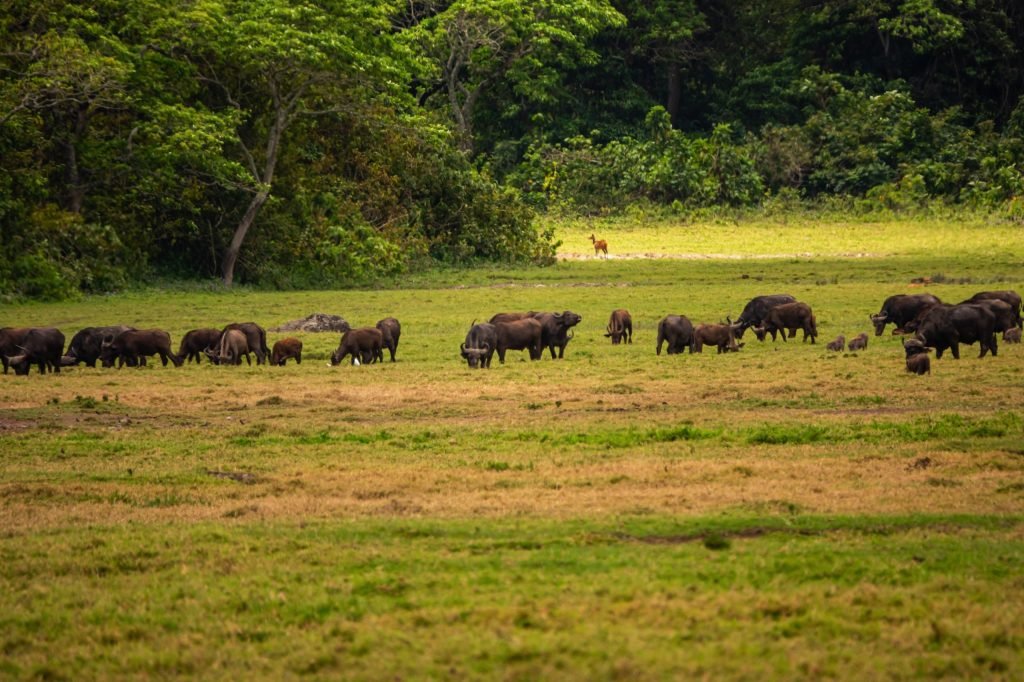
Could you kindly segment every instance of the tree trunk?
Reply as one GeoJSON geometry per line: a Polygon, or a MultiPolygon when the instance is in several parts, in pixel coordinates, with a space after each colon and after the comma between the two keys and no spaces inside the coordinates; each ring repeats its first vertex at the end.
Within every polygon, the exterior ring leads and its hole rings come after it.
{"type": "Polygon", "coordinates": [[[682,97],[682,90],[679,66],[673,62],[667,65],[668,76],[667,79],[667,91],[666,108],[673,126],[678,128],[680,124],[679,117],[679,113],[682,97]]]}
{"type": "Polygon", "coordinates": [[[224,285],[229,288],[233,285],[234,270],[240,251],[243,242],[249,229],[254,222],[257,215],[269,197],[269,190],[264,190],[257,193],[253,198],[235,231],[229,247],[226,249],[222,263],[222,276],[224,285]]]}

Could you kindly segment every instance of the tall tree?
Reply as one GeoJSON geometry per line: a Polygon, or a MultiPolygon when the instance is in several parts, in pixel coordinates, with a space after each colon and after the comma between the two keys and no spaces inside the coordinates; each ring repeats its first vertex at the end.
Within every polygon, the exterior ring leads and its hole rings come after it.
{"type": "Polygon", "coordinates": [[[624,18],[607,0],[454,0],[419,23],[407,33],[407,38],[418,47],[424,57],[426,87],[421,98],[429,101],[436,92],[451,116],[463,151],[470,152],[474,149],[474,120],[480,99],[486,96],[489,88],[501,81],[507,82],[518,97],[527,102],[543,102],[551,99],[559,87],[565,70],[573,64],[592,62],[598,57],[588,42],[604,28],[623,24],[624,18]]]}
{"type": "Polygon", "coordinates": [[[194,78],[202,85],[205,93],[197,107],[223,112],[235,122],[233,139],[228,141],[227,153],[234,153],[241,172],[221,180],[244,190],[249,198],[222,257],[221,276],[226,287],[233,284],[237,262],[249,231],[273,193],[275,175],[290,126],[299,118],[352,110],[383,92],[397,96],[405,80],[400,50],[391,37],[388,4],[346,0],[316,3],[299,0],[196,0],[183,10],[176,6],[157,24],[164,51],[188,62],[194,78]]]}

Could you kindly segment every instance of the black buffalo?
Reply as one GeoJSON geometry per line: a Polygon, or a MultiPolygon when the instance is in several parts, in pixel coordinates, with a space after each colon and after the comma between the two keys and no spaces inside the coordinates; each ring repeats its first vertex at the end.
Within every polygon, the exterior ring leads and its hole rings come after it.
{"type": "Polygon", "coordinates": [[[8,328],[0,328],[0,361],[2,361],[4,374],[8,374],[9,364],[8,357],[18,355],[22,352],[20,346],[23,342],[25,337],[32,328],[27,327],[23,328],[8,328]]]}
{"type": "Polygon", "coordinates": [[[225,326],[221,333],[234,329],[241,331],[245,334],[248,346],[251,352],[255,354],[257,358],[257,365],[262,364],[268,360],[270,353],[266,340],[266,332],[261,326],[253,322],[248,322],[244,323],[233,323],[225,326]]]}
{"type": "Polygon", "coordinates": [[[874,325],[876,336],[881,336],[886,325],[891,323],[895,325],[894,334],[902,333],[906,330],[905,325],[924,313],[930,308],[941,303],[939,298],[930,294],[920,294],[910,295],[900,294],[888,297],[883,303],[880,312],[869,317],[874,325]]]}
{"type": "MultiPolygon", "coordinates": [[[[401,326],[398,320],[392,316],[381,320],[376,323],[375,327],[382,332],[382,348],[388,349],[391,362],[395,362],[395,357],[401,332],[401,326]]],[[[378,360],[383,361],[383,350],[378,360]]]]}
{"type": "Polygon", "coordinates": [[[558,349],[557,358],[563,358],[565,348],[574,335],[570,330],[582,321],[582,317],[578,314],[567,310],[561,313],[535,313],[531,316],[542,324],[542,331],[541,346],[549,349],[552,359],[556,357],[555,349],[558,349]]]}
{"type": "Polygon", "coordinates": [[[206,349],[215,349],[219,347],[222,331],[214,328],[201,328],[192,330],[185,334],[180,343],[178,354],[186,363],[193,360],[199,365],[206,349]]]}
{"type": "Polygon", "coordinates": [[[165,331],[157,329],[143,330],[130,329],[115,336],[106,337],[101,346],[101,352],[100,359],[104,367],[112,367],[116,361],[122,367],[125,363],[130,366],[146,364],[145,360],[146,356],[159,355],[163,366],[167,365],[169,358],[175,367],[180,367],[183,363],[182,359],[171,351],[170,335],[165,331]]]}
{"type": "Polygon", "coordinates": [[[32,364],[37,364],[40,374],[45,374],[48,369],[53,372],[60,373],[62,355],[64,347],[65,335],[55,328],[46,327],[42,328],[30,328],[18,345],[18,354],[6,358],[17,375],[27,375],[32,364]]]}
{"type": "Polygon", "coordinates": [[[997,343],[994,331],[995,317],[987,306],[974,304],[963,304],[951,306],[935,306],[925,316],[917,329],[916,338],[920,340],[924,346],[934,348],[937,358],[941,358],[944,351],[949,347],[955,359],[959,359],[959,343],[970,344],[978,342],[981,348],[979,357],[984,357],[987,352],[997,356],[997,343]]]}
{"type": "Polygon", "coordinates": [[[793,302],[779,305],[772,308],[761,325],[754,328],[758,340],[763,341],[767,334],[771,334],[773,342],[777,340],[777,332],[782,331],[782,340],[787,341],[787,329],[789,338],[794,338],[797,329],[802,329],[804,333],[803,342],[810,338],[812,345],[817,337],[816,319],[811,308],[808,304],[800,302],[793,302]]]}
{"type": "Polygon", "coordinates": [[[543,330],[541,323],[537,320],[532,317],[515,321],[494,324],[496,335],[496,348],[500,363],[504,363],[506,350],[528,350],[531,360],[541,360],[541,342],[543,330]]]}
{"type": "Polygon", "coordinates": [[[382,358],[383,338],[382,331],[374,327],[367,327],[348,330],[341,337],[339,345],[330,358],[330,362],[332,366],[340,364],[347,356],[351,356],[351,364],[355,365],[361,362],[365,364],[371,364],[382,358]]]}
{"type": "Polygon", "coordinates": [[[121,325],[116,326],[96,327],[86,327],[75,334],[70,343],[67,350],[61,360],[62,366],[73,366],[83,362],[90,367],[95,367],[97,362],[100,358],[103,340],[110,337],[115,337],[122,332],[134,329],[133,327],[121,325]]]}
{"type": "Polygon", "coordinates": [[[495,325],[487,323],[479,323],[471,326],[464,343],[460,346],[461,356],[467,361],[469,368],[490,368],[492,357],[497,347],[497,334],[495,325]]]}
{"type": "Polygon", "coordinates": [[[612,344],[616,345],[623,342],[631,344],[633,327],[630,313],[624,309],[616,309],[611,314],[606,330],[605,337],[610,337],[612,344]]]}
{"type": "Polygon", "coordinates": [[[1020,327],[1022,326],[1021,314],[1022,300],[1021,296],[1016,292],[1011,290],[1003,290],[999,291],[991,291],[979,292],[962,303],[974,303],[989,300],[1000,300],[1006,302],[1012,309],[1015,321],[1015,326],[1020,327]]]}
{"type": "Polygon", "coordinates": [[[765,295],[755,297],[748,302],[735,322],[737,326],[735,336],[741,338],[747,328],[761,326],[765,320],[770,310],[779,305],[795,302],[795,297],[785,294],[765,295]]]}
{"type": "Polygon", "coordinates": [[[976,300],[970,299],[962,303],[967,304],[980,305],[986,307],[992,312],[995,319],[994,331],[997,333],[1006,331],[1018,327],[1019,318],[1018,311],[1005,301],[997,298],[990,298],[976,300]]]}
{"type": "Polygon", "coordinates": [[[692,351],[691,345],[693,341],[694,328],[691,322],[687,317],[679,315],[668,315],[659,322],[656,352],[660,356],[663,342],[667,344],[667,354],[678,354],[686,350],[692,351]]]}

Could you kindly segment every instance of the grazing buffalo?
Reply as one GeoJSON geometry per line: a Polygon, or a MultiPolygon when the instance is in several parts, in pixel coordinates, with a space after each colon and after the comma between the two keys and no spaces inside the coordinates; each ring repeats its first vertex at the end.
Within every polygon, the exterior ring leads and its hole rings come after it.
{"type": "Polygon", "coordinates": [[[339,345],[330,358],[330,365],[335,366],[342,362],[346,356],[351,356],[351,364],[355,365],[360,363],[371,364],[383,356],[383,333],[375,327],[365,327],[350,330],[344,333],[341,337],[339,345]]]}
{"type": "Polygon", "coordinates": [[[276,341],[273,347],[272,354],[271,365],[276,366],[285,366],[287,359],[295,359],[297,364],[301,364],[303,344],[301,340],[291,337],[276,341]]]}
{"type": "Polygon", "coordinates": [[[606,331],[605,337],[610,337],[613,345],[616,345],[622,342],[632,344],[632,321],[630,313],[624,309],[616,309],[611,314],[609,322],[606,331]]]}
{"type": "Polygon", "coordinates": [[[686,350],[692,351],[694,328],[691,322],[687,317],[678,315],[668,315],[659,322],[656,352],[660,356],[663,342],[667,343],[667,354],[679,354],[686,350]]]}
{"type": "Polygon", "coordinates": [[[582,316],[567,310],[561,313],[535,313],[531,316],[542,324],[542,333],[541,346],[549,349],[552,359],[556,357],[555,349],[558,348],[557,358],[564,358],[564,351],[568,343],[575,335],[569,330],[581,322],[582,316]]]}
{"type": "Polygon", "coordinates": [[[693,330],[692,352],[701,353],[704,345],[715,346],[718,353],[733,352],[738,352],[741,346],[737,344],[735,337],[737,325],[731,324],[700,324],[693,330]]]}
{"type": "Polygon", "coordinates": [[[1000,291],[987,291],[977,293],[962,303],[975,303],[990,300],[999,300],[1003,301],[1009,305],[1013,312],[1016,327],[1022,327],[1021,314],[1022,298],[1017,292],[1010,290],[1002,290],[1000,291]]]}
{"type": "Polygon", "coordinates": [[[777,340],[776,333],[782,331],[782,340],[787,341],[787,330],[789,339],[795,337],[797,328],[804,331],[803,342],[810,338],[812,344],[815,343],[817,333],[815,317],[810,306],[801,302],[791,302],[772,307],[762,325],[754,328],[756,334],[759,341],[763,341],[767,334],[771,334],[773,342],[777,340]]]}
{"type": "Polygon", "coordinates": [[[258,365],[267,361],[270,354],[266,341],[266,332],[261,326],[253,322],[248,322],[244,323],[233,323],[226,326],[222,331],[223,333],[233,329],[241,331],[245,334],[248,346],[251,352],[256,355],[258,365]]]}
{"type": "Polygon", "coordinates": [[[27,375],[32,364],[37,364],[40,374],[45,374],[47,369],[60,374],[61,362],[65,338],[63,334],[55,328],[30,328],[17,346],[18,354],[4,357],[15,371],[15,375],[27,375]]]}
{"type": "Polygon", "coordinates": [[[8,374],[9,364],[8,357],[19,355],[21,352],[20,346],[23,342],[25,337],[32,328],[8,328],[0,328],[0,361],[2,361],[4,374],[8,374]]]}
{"type": "Polygon", "coordinates": [[[748,327],[761,327],[770,310],[779,305],[797,301],[793,296],[785,294],[777,295],[764,295],[755,297],[748,302],[734,324],[738,325],[736,333],[736,338],[741,338],[748,327]]]}
{"type": "MultiPolygon", "coordinates": [[[[393,317],[387,317],[377,322],[375,327],[382,332],[382,348],[387,348],[389,352],[391,362],[395,362],[395,357],[401,333],[401,326],[398,320],[393,317]]],[[[383,351],[378,359],[383,363],[383,351]]]]}
{"type": "Polygon", "coordinates": [[[541,343],[543,328],[539,321],[531,317],[515,321],[495,324],[496,342],[496,348],[500,362],[504,365],[506,350],[528,350],[531,360],[540,360],[542,350],[541,343]]]}
{"type": "Polygon", "coordinates": [[[924,345],[935,349],[937,358],[941,358],[945,349],[949,348],[955,359],[959,359],[959,343],[971,344],[978,342],[981,349],[979,357],[984,357],[989,350],[993,356],[997,355],[997,344],[994,331],[995,317],[986,305],[963,304],[951,306],[935,306],[925,316],[918,327],[916,336],[924,345]]]}
{"type": "Polygon", "coordinates": [[[74,335],[61,361],[61,366],[74,366],[80,363],[84,363],[90,367],[95,367],[100,357],[102,349],[102,343],[105,338],[116,336],[122,332],[134,329],[133,327],[118,325],[119,326],[96,327],[88,327],[81,330],[74,335]]]}
{"type": "Polygon", "coordinates": [[[170,335],[165,331],[157,329],[143,330],[137,330],[131,329],[114,336],[107,336],[102,343],[100,359],[104,367],[112,367],[116,360],[121,367],[125,364],[132,366],[137,364],[144,365],[146,356],[159,355],[163,366],[167,365],[168,358],[172,361],[175,367],[180,367],[183,363],[182,359],[171,351],[170,335]]]}
{"type": "Polygon", "coordinates": [[[983,306],[988,308],[995,318],[994,333],[1004,332],[1010,329],[1017,328],[1017,324],[1018,318],[1016,312],[1011,305],[1000,299],[991,298],[993,299],[980,299],[973,303],[965,302],[965,304],[970,304],[983,306]]]}
{"type": "Polygon", "coordinates": [[[237,329],[230,329],[221,334],[219,343],[216,348],[209,348],[204,351],[213,364],[224,365],[240,365],[243,355],[248,365],[252,364],[250,353],[252,352],[245,333],[237,329]]]}
{"type": "Polygon", "coordinates": [[[512,322],[533,317],[537,314],[535,311],[530,311],[526,312],[499,313],[494,315],[489,321],[490,324],[495,325],[501,323],[512,322]]]}
{"type": "Polygon", "coordinates": [[[495,325],[487,323],[473,324],[467,334],[465,342],[460,346],[461,356],[467,361],[469,368],[490,368],[492,358],[497,346],[497,334],[495,325]]]}
{"type": "Polygon", "coordinates": [[[1021,343],[1021,337],[1022,333],[1020,328],[1013,328],[1015,329],[1010,329],[1003,332],[1003,339],[1006,343],[1013,344],[1017,344],[1021,343]]]}
{"type": "Polygon", "coordinates": [[[863,332],[852,339],[849,342],[847,346],[849,351],[853,352],[861,350],[866,350],[869,338],[867,333],[863,332]]]}
{"type": "Polygon", "coordinates": [[[835,340],[832,341],[827,344],[826,347],[828,351],[841,352],[845,349],[845,335],[838,335],[835,340]]]}
{"type": "Polygon", "coordinates": [[[200,364],[202,356],[207,349],[218,349],[222,333],[220,330],[209,328],[193,329],[186,333],[181,341],[178,354],[186,363],[194,359],[196,364],[200,364]]]}
{"type": "Polygon", "coordinates": [[[941,300],[930,294],[905,295],[901,294],[891,296],[884,301],[879,314],[868,315],[875,326],[875,336],[881,336],[887,324],[891,323],[895,325],[894,334],[906,332],[905,325],[933,306],[941,304],[941,300]]]}

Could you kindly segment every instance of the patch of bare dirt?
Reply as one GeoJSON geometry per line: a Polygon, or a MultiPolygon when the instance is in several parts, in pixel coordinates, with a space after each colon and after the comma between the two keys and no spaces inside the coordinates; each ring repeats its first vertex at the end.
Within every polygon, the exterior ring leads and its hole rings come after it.
{"type": "Polygon", "coordinates": [[[881,257],[883,254],[866,252],[855,252],[832,254],[824,254],[807,252],[793,253],[757,254],[685,253],[640,252],[594,256],[589,254],[565,252],[557,255],[558,260],[565,261],[614,260],[764,260],[820,257],[841,258],[868,258],[881,257]]]}

